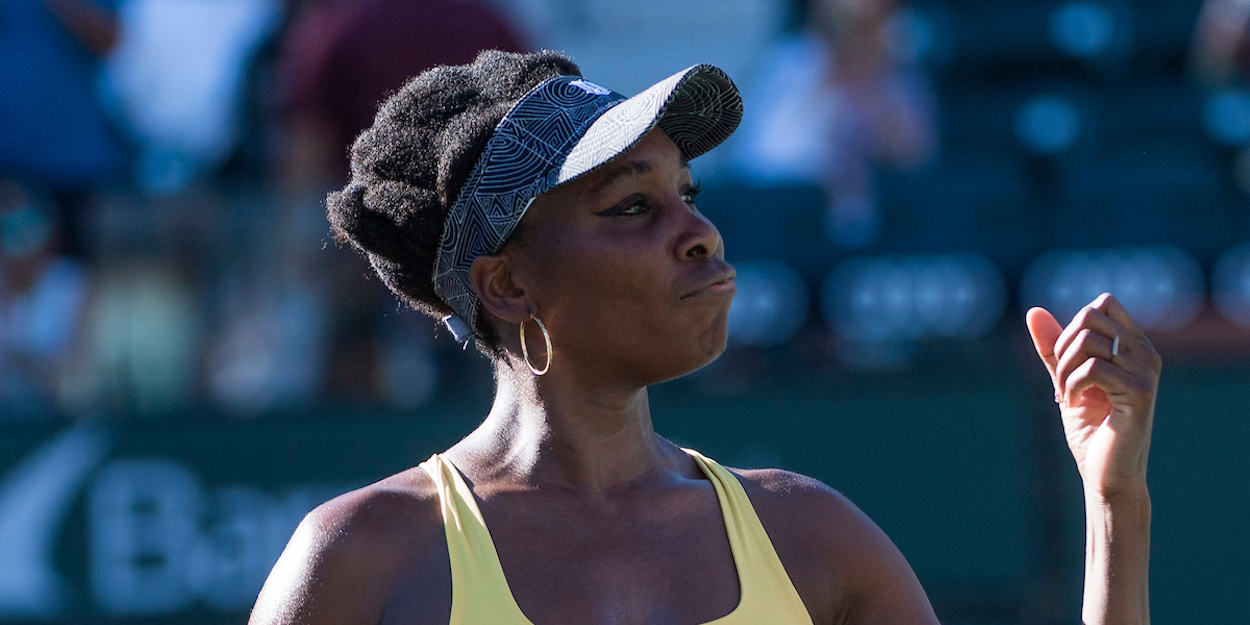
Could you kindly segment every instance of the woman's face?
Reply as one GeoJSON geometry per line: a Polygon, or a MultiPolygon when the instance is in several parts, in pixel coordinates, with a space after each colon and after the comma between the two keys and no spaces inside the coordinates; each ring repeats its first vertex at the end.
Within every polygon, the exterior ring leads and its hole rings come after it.
{"type": "Polygon", "coordinates": [[[513,282],[528,295],[551,334],[555,352],[554,367],[577,367],[577,372],[642,385],[674,378],[707,364],[724,350],[727,336],[727,317],[735,287],[733,267],[724,261],[724,244],[717,229],[695,208],[696,189],[687,164],[674,143],[659,129],[648,133],[638,145],[600,169],[537,198],[522,220],[520,238],[502,251],[511,257],[513,282]]]}

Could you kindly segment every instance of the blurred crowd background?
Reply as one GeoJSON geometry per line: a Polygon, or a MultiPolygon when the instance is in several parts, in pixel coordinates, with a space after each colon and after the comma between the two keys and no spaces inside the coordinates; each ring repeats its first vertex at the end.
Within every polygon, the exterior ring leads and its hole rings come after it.
{"type": "Polygon", "coordinates": [[[324,194],[347,181],[347,148],[388,93],[431,65],[468,62],[482,49],[566,51],[591,79],[628,95],[695,62],[720,65],[744,91],[746,120],[730,142],[692,164],[705,189],[699,207],[719,226],[739,276],[725,357],[654,392],[659,429],[732,465],[778,465],[816,475],[848,493],[893,536],[918,571],[945,623],[1075,623],[1078,618],[1082,534],[1078,485],[1059,432],[1048,382],[1023,333],[1023,310],[1042,304],[1064,320],[1104,290],[1114,292],[1149,332],[1167,361],[1151,486],[1156,495],[1156,614],[1164,620],[1220,622],[1246,614],[1250,569],[1243,434],[1250,383],[1250,0],[417,0],[6,0],[0,4],[0,621],[239,623],[301,514],[332,495],[414,464],[469,430],[489,404],[492,382],[484,359],[463,351],[431,320],[401,308],[353,251],[332,242],[324,216],[324,194]]]}

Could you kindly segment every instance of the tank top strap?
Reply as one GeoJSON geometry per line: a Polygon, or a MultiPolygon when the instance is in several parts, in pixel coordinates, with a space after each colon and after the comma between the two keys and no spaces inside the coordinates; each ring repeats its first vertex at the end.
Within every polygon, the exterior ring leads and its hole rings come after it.
{"type": "Polygon", "coordinates": [[[731,548],[736,564],[741,590],[740,605],[729,615],[706,625],[724,625],[768,622],[789,625],[812,625],[811,617],[797,592],[754,509],[744,488],[737,478],[721,465],[694,450],[684,449],[696,462],[712,483],[720,503],[731,548]]]}
{"type": "Polygon", "coordinates": [[[532,625],[517,606],[508,586],[493,542],[472,492],[457,469],[441,455],[436,454],[420,465],[432,478],[438,490],[452,574],[452,598],[451,625],[487,623],[502,625],[532,625]]]}

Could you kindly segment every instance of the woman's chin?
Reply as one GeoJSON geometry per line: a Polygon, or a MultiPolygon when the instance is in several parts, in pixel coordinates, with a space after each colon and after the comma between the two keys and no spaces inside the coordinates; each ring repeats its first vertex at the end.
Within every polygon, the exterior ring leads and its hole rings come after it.
{"type": "Polygon", "coordinates": [[[688,357],[681,359],[680,363],[674,363],[671,374],[658,382],[666,381],[684,376],[703,368],[714,361],[726,351],[728,335],[727,326],[727,314],[719,316],[715,323],[704,331],[693,335],[694,343],[687,352],[688,357]]]}

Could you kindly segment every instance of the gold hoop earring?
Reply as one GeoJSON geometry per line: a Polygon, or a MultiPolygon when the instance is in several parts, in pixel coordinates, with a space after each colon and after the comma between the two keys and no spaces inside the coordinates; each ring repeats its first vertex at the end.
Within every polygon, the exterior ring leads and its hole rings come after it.
{"type": "Polygon", "coordinates": [[[545,366],[541,370],[534,366],[531,362],[525,338],[525,322],[520,323],[520,338],[524,360],[531,370],[536,376],[541,376],[548,372],[552,361],[552,345],[549,333],[542,322],[535,316],[531,314],[531,319],[535,321],[539,326],[544,338],[547,352],[547,361],[545,366]]]}

